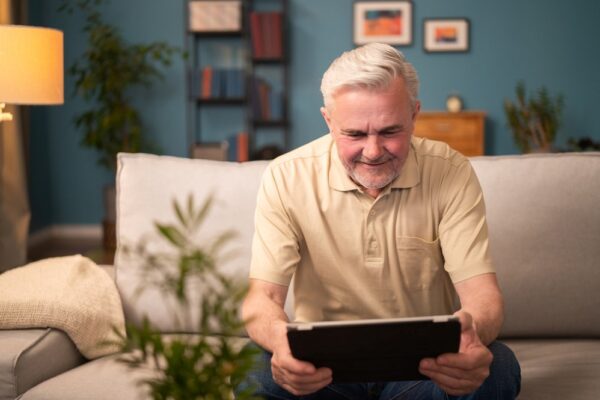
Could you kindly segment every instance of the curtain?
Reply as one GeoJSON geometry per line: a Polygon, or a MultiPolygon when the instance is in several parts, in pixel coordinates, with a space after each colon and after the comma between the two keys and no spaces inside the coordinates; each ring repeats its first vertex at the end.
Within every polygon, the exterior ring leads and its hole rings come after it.
{"type": "MultiPolygon", "coordinates": [[[[11,268],[25,263],[27,254],[27,242],[30,213],[27,190],[27,181],[26,177],[24,143],[26,139],[26,133],[23,128],[24,122],[19,107],[7,105],[5,112],[13,113],[13,120],[0,122],[0,273],[11,268]]],[[[0,24],[19,24],[24,22],[26,0],[0,0],[0,24]]]]}

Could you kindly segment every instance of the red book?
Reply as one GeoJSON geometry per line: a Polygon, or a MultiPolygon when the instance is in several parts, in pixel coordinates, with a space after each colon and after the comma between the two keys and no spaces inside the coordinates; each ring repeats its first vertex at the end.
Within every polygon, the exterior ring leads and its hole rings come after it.
{"type": "Polygon", "coordinates": [[[213,74],[212,67],[208,66],[202,70],[202,89],[201,96],[203,99],[207,99],[211,97],[212,76],[213,74]]]}
{"type": "Polygon", "coordinates": [[[251,12],[250,17],[250,30],[252,46],[253,54],[253,58],[264,58],[264,41],[262,33],[261,22],[261,14],[257,12],[251,12]]]}
{"type": "Polygon", "coordinates": [[[265,52],[264,57],[267,58],[274,58],[274,33],[273,14],[275,14],[271,12],[261,14],[262,20],[262,27],[261,25],[263,35],[265,52]]]}
{"type": "Polygon", "coordinates": [[[283,15],[281,12],[273,13],[272,21],[273,29],[273,58],[283,58],[283,31],[282,29],[283,25],[282,23],[283,15]]]}
{"type": "Polygon", "coordinates": [[[244,162],[249,161],[249,140],[248,133],[244,132],[240,132],[237,136],[237,162],[244,162]]]}

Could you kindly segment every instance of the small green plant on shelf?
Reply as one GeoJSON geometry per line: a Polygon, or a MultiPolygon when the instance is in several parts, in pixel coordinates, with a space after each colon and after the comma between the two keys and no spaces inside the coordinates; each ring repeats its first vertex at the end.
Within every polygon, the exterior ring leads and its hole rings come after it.
{"type": "MultiPolygon", "coordinates": [[[[142,266],[144,281],[139,288],[140,292],[151,287],[161,290],[165,304],[173,304],[173,326],[180,331],[189,331],[190,321],[197,321],[196,334],[164,335],[145,317],[141,326],[127,325],[127,337],[121,337],[120,346],[124,354],[118,360],[133,369],[152,369],[153,375],[139,382],[148,388],[153,400],[230,399],[234,388],[247,374],[253,366],[256,352],[253,348],[245,346],[240,338],[243,325],[237,314],[246,289],[245,284],[241,284],[218,269],[218,255],[223,253],[223,247],[235,236],[229,232],[221,234],[209,243],[197,244],[198,233],[212,205],[211,197],[200,207],[195,206],[193,197],[189,195],[186,205],[173,201],[176,223],[172,224],[155,223],[157,235],[125,249],[127,257],[132,257],[142,266]],[[168,249],[161,252],[149,251],[160,247],[168,249]],[[199,311],[197,318],[193,317],[195,311],[199,311]],[[152,240],[159,240],[159,246],[152,240]]],[[[250,392],[251,388],[243,393],[238,393],[236,399],[255,399],[250,392]]]]}
{"type": "Polygon", "coordinates": [[[558,130],[561,124],[562,112],[564,104],[564,98],[560,93],[554,98],[543,86],[527,99],[525,85],[521,80],[516,87],[516,102],[507,99],[504,103],[504,109],[508,124],[512,131],[515,142],[522,152],[526,153],[534,151],[544,152],[551,151],[558,130]]]}
{"type": "Polygon", "coordinates": [[[149,87],[164,76],[161,69],[170,65],[174,56],[182,51],[164,42],[154,42],[142,44],[128,44],[114,26],[104,21],[98,7],[107,0],[63,0],[58,10],[72,14],[78,11],[85,16],[84,32],[87,37],[88,46],[84,53],[69,67],[68,72],[75,80],[75,95],[80,95],[90,108],[76,115],[75,126],[83,132],[82,145],[95,149],[99,155],[98,163],[112,170],[116,170],[116,153],[123,152],[155,151],[157,150],[144,136],[141,112],[133,105],[131,90],[137,86],[149,87]]]}

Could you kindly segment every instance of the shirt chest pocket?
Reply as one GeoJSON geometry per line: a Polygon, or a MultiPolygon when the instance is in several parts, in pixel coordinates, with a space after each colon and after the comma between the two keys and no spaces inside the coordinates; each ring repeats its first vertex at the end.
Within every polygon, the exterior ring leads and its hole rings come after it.
{"type": "Polygon", "coordinates": [[[397,237],[397,241],[396,245],[397,251],[398,270],[399,278],[407,290],[416,291],[428,290],[442,281],[444,270],[444,262],[443,257],[439,243],[439,238],[433,241],[429,241],[416,237],[397,237]]]}

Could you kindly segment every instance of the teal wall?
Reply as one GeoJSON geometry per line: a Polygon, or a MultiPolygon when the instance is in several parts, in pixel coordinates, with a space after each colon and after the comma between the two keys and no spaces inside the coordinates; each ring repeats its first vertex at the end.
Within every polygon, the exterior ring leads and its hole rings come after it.
{"type": "MultiPolygon", "coordinates": [[[[569,137],[590,136],[600,141],[600,81],[596,73],[600,55],[597,39],[600,35],[600,2],[584,0],[508,0],[491,2],[466,0],[419,0],[414,2],[414,20],[413,45],[400,48],[418,69],[421,79],[421,99],[425,110],[443,109],[446,96],[451,92],[459,92],[467,108],[487,111],[486,154],[509,154],[518,152],[506,127],[502,107],[503,99],[513,96],[515,83],[522,78],[531,90],[545,84],[552,93],[562,92],[565,96],[564,125],[559,133],[558,144],[564,144],[569,137]],[[468,53],[426,54],[422,48],[422,19],[431,17],[467,17],[471,23],[471,48],[468,53]]],[[[72,97],[73,81],[66,76],[67,99],[61,107],[37,107],[32,110],[32,126],[30,174],[30,192],[34,230],[50,224],[95,224],[102,219],[101,187],[112,180],[112,176],[96,164],[93,152],[79,145],[80,135],[72,125],[73,115],[82,110],[83,104],[72,97]]],[[[297,147],[324,133],[326,128],[318,112],[321,102],[319,87],[321,75],[333,58],[343,51],[352,48],[352,0],[291,0],[290,23],[292,52],[291,83],[292,146],[297,147]]],[[[182,156],[187,155],[185,65],[179,61],[166,72],[167,79],[149,90],[139,92],[138,105],[143,109],[147,132],[167,154],[182,156]]],[[[115,24],[129,41],[146,41],[163,40],[179,46],[185,46],[184,0],[113,0],[104,8],[106,19],[115,24]]],[[[85,47],[85,38],[81,31],[82,20],[56,12],[60,0],[29,0],[32,24],[61,28],[65,33],[65,64],[69,66],[85,47]]]]}

